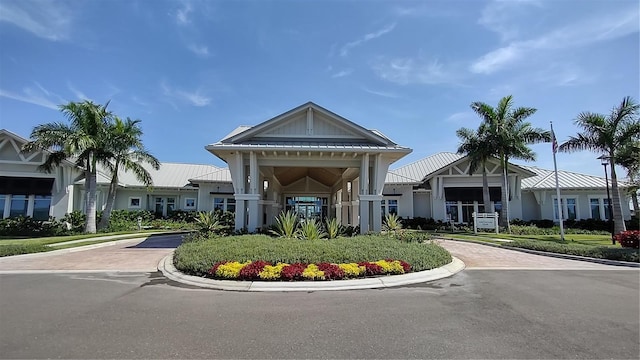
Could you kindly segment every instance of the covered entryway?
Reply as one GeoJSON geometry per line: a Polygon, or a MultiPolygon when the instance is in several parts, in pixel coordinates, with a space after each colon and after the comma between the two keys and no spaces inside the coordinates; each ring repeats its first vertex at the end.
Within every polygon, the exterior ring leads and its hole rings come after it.
{"type": "Polygon", "coordinates": [[[338,218],[343,225],[359,225],[362,233],[381,230],[381,202],[385,178],[390,164],[410,153],[411,149],[397,145],[379,132],[366,129],[313,103],[307,103],[256,126],[251,127],[241,126],[217,143],[206,146],[208,150],[228,163],[232,179],[236,204],[236,229],[246,229],[253,231],[272,224],[274,218],[282,209],[295,211],[305,218],[338,218]]]}

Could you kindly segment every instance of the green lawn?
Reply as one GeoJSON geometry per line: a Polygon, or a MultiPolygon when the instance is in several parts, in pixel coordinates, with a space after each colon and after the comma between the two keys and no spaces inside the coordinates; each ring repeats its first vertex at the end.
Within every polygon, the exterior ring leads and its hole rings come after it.
{"type": "Polygon", "coordinates": [[[97,237],[119,235],[124,235],[120,238],[134,237],[147,234],[148,233],[156,232],[159,230],[144,230],[139,232],[124,231],[120,232],[104,233],[71,235],[50,237],[28,238],[0,238],[0,246],[4,245],[27,244],[36,244],[49,245],[64,242],[83,239],[89,239],[97,237]]]}
{"type": "MultiPolygon", "coordinates": [[[[449,234],[443,233],[442,236],[462,239],[467,240],[475,240],[485,242],[502,243],[491,239],[524,240],[530,240],[547,241],[561,243],[560,235],[514,235],[506,234],[484,233],[479,233],[476,235],[472,233],[456,234],[449,234]]],[[[619,244],[612,245],[610,235],[574,234],[565,234],[565,243],[571,243],[596,246],[607,246],[619,248],[619,244]]]]}

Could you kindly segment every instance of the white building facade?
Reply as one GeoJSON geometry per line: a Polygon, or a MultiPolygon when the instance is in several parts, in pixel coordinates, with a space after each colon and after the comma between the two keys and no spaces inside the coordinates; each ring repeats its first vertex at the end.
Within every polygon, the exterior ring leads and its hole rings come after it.
{"type": "MultiPolygon", "coordinates": [[[[393,163],[411,152],[410,148],[398,145],[376,130],[368,130],[314,103],[307,103],[255,126],[241,126],[222,139],[204,148],[228,164],[223,168],[211,165],[163,163],[160,170],[149,169],[155,185],[148,189],[127,172],[120,174],[115,209],[154,211],[159,216],[168,216],[173,211],[210,211],[216,209],[235,212],[236,228],[251,231],[272,225],[280,211],[292,210],[304,219],[336,218],[344,225],[360,226],[361,233],[380,231],[384,214],[394,213],[404,218],[430,218],[457,223],[470,223],[472,213],[502,211],[501,186],[502,167],[497,159],[489,161],[487,168],[492,208],[484,209],[482,199],[482,178],[480,172],[469,175],[469,160],[464,156],[447,152],[438,153],[404,166],[389,170],[393,163]]],[[[44,220],[51,216],[59,218],[74,210],[84,211],[84,173],[71,162],[65,162],[51,173],[40,172],[36,168],[46,160],[47,152],[25,154],[19,150],[28,140],[6,130],[0,130],[0,219],[22,215],[44,220]]],[[[509,218],[526,220],[557,219],[554,172],[536,167],[508,164],[509,218]]],[[[559,171],[563,219],[608,219],[605,178],[559,171]]],[[[97,209],[104,208],[110,177],[106,171],[100,171],[98,178],[97,209]]],[[[630,219],[629,196],[621,190],[623,217],[630,219]]]]}

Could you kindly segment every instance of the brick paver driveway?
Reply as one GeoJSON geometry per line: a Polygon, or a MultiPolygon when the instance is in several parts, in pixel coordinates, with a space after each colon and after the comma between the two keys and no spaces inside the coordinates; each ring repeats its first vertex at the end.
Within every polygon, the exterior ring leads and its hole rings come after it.
{"type": "Polygon", "coordinates": [[[97,247],[82,247],[43,253],[16,256],[0,258],[0,271],[48,270],[53,271],[75,270],[100,271],[153,272],[157,270],[157,265],[160,260],[174,250],[181,242],[181,234],[165,235],[151,236],[146,239],[133,239],[101,244],[97,247]]]}
{"type": "Polygon", "coordinates": [[[618,270],[625,269],[620,267],[593,263],[582,261],[572,260],[543,256],[505,249],[502,249],[490,246],[465,242],[439,239],[435,241],[445,248],[454,256],[462,260],[466,265],[467,269],[535,269],[562,270],[603,269],[618,270]]]}

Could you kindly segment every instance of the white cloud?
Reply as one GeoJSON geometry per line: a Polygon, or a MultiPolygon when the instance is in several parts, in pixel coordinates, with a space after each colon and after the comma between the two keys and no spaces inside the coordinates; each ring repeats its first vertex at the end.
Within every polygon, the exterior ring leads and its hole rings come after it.
{"type": "Polygon", "coordinates": [[[606,15],[600,14],[584,21],[571,24],[547,33],[540,37],[525,41],[517,41],[492,51],[482,56],[471,64],[470,71],[474,73],[485,74],[491,74],[517,62],[521,59],[526,59],[530,55],[543,53],[547,51],[553,51],[584,46],[597,42],[613,39],[639,32],[638,24],[639,20],[638,8],[634,7],[621,10],[619,12],[606,15]]]}
{"type": "Polygon", "coordinates": [[[175,99],[189,104],[194,106],[201,107],[206,106],[210,104],[212,99],[201,93],[199,89],[195,91],[187,91],[180,89],[173,89],[164,81],[159,84],[163,93],[169,100],[168,102],[175,108],[177,108],[173,102],[169,99],[175,99]]]}
{"type": "Polygon", "coordinates": [[[69,82],[67,84],[68,88],[74,95],[77,99],[82,100],[92,100],[81,91],[76,88],[69,82]]]}
{"type": "Polygon", "coordinates": [[[45,90],[38,85],[35,85],[39,87],[41,94],[38,94],[34,89],[28,88],[23,89],[23,93],[18,93],[1,89],[0,90],[0,97],[3,97],[27,103],[36,105],[55,110],[59,110],[58,105],[52,101],[49,97],[50,93],[45,90]]]}
{"type": "Polygon", "coordinates": [[[468,111],[463,111],[465,112],[457,112],[450,115],[446,120],[448,122],[460,124],[468,124],[473,122],[474,124],[478,122],[478,116],[472,112],[468,111]]]}
{"type": "Polygon", "coordinates": [[[483,10],[478,23],[499,34],[503,42],[518,37],[519,33],[519,21],[520,17],[530,16],[530,6],[540,6],[541,4],[536,0],[524,0],[514,1],[496,0],[490,2],[483,10]]]}
{"type": "Polygon", "coordinates": [[[373,69],[380,78],[395,83],[403,85],[412,83],[427,84],[458,84],[460,79],[459,72],[451,68],[448,68],[437,60],[426,60],[419,58],[395,58],[395,59],[379,61],[373,65],[373,69]]]}
{"type": "Polygon", "coordinates": [[[187,47],[190,51],[199,56],[203,57],[207,57],[210,55],[209,50],[207,46],[201,45],[192,44],[187,47]]]}
{"type": "Polygon", "coordinates": [[[383,91],[373,90],[366,87],[363,87],[362,90],[371,94],[372,94],[383,97],[390,98],[399,98],[399,95],[395,93],[391,92],[387,92],[383,91]]]}
{"type": "Polygon", "coordinates": [[[192,5],[190,1],[181,1],[182,6],[176,11],[175,18],[177,24],[180,25],[186,25],[190,23],[191,22],[190,15],[192,13],[193,9],[192,5]]]}
{"type": "Polygon", "coordinates": [[[366,34],[361,38],[357,40],[348,43],[342,46],[340,50],[340,56],[347,56],[350,50],[355,47],[359,46],[367,42],[380,37],[390,32],[395,28],[396,24],[392,23],[379,30],[378,31],[366,34]]]}
{"type": "Polygon", "coordinates": [[[354,72],[353,71],[352,69],[348,69],[337,72],[331,75],[332,78],[337,78],[344,77],[349,75],[354,72]]]}
{"type": "Polygon", "coordinates": [[[72,24],[72,12],[70,8],[62,3],[51,0],[37,1],[24,1],[0,1],[0,22],[7,22],[15,25],[37,36],[48,40],[57,41],[65,40],[70,37],[72,24]]]}

